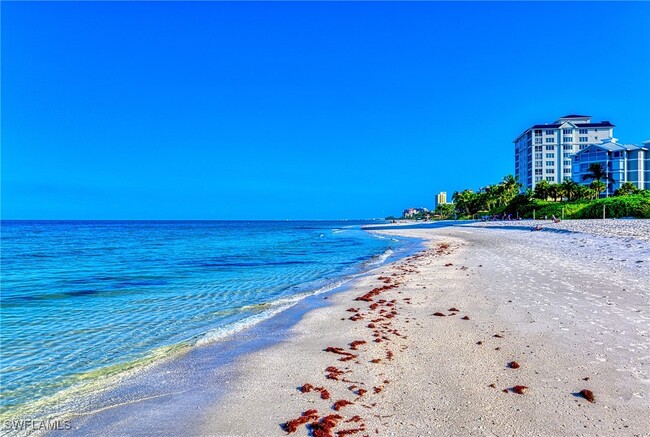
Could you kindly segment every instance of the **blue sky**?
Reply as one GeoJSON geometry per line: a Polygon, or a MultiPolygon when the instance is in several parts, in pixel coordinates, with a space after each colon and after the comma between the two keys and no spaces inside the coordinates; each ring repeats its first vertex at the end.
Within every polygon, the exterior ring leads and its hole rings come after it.
{"type": "Polygon", "coordinates": [[[650,3],[470,2],[360,3],[78,2],[2,3],[2,217],[54,219],[321,219],[384,217],[411,206],[433,206],[435,193],[485,186],[514,171],[512,139],[532,124],[548,122],[574,112],[613,122],[617,139],[637,144],[650,138],[650,3]]]}

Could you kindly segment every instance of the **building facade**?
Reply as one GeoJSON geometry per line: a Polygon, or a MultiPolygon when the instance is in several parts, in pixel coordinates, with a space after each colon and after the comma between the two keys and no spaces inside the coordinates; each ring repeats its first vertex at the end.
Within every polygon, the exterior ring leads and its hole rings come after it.
{"type": "Polygon", "coordinates": [[[606,170],[606,174],[613,179],[606,182],[606,191],[601,195],[609,196],[625,182],[630,182],[640,189],[650,189],[650,140],[644,142],[642,146],[631,144],[621,144],[614,138],[609,138],[598,144],[591,145],[576,153],[573,159],[573,165],[572,176],[574,181],[583,184],[589,184],[592,179],[584,177],[590,175],[589,166],[593,164],[599,164],[606,170]]]}
{"type": "Polygon", "coordinates": [[[546,180],[550,183],[560,183],[573,176],[573,163],[572,159],[575,154],[591,145],[600,143],[608,138],[613,137],[614,125],[608,121],[592,123],[591,116],[577,115],[568,115],[560,118],[551,124],[540,124],[530,127],[514,140],[515,150],[515,174],[522,185],[522,190],[535,188],[536,183],[542,180],[546,180]]]}
{"type": "Polygon", "coordinates": [[[440,192],[440,193],[436,195],[435,207],[437,208],[440,204],[441,205],[447,204],[447,193],[445,192],[440,192]]]}

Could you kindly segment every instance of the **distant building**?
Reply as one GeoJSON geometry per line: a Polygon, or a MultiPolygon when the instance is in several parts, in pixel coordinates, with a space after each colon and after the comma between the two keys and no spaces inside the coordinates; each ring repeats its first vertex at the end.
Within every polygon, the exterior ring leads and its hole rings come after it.
{"type": "Polygon", "coordinates": [[[584,180],[583,176],[589,173],[589,166],[596,163],[605,168],[612,181],[604,181],[608,187],[603,195],[610,195],[625,182],[630,182],[640,189],[650,189],[650,140],[643,142],[641,146],[630,144],[619,144],[615,138],[608,138],[598,144],[590,145],[576,153],[573,159],[573,168],[572,175],[574,181],[583,184],[589,184],[592,180],[584,180]]]}
{"type": "Polygon", "coordinates": [[[436,195],[435,207],[437,207],[440,205],[447,204],[447,193],[445,192],[440,192],[440,193],[436,195]]]}
{"type": "Polygon", "coordinates": [[[411,218],[419,214],[423,213],[427,213],[429,212],[427,208],[408,208],[403,211],[402,217],[405,218],[411,218]]]}
{"type": "Polygon", "coordinates": [[[515,175],[519,178],[523,191],[527,188],[534,189],[536,183],[543,179],[551,183],[559,183],[572,176],[573,165],[572,158],[575,154],[591,145],[600,143],[606,139],[613,137],[613,130],[615,126],[608,121],[592,123],[591,116],[577,115],[572,114],[560,118],[551,124],[537,124],[527,129],[514,140],[515,148],[515,175]]]}

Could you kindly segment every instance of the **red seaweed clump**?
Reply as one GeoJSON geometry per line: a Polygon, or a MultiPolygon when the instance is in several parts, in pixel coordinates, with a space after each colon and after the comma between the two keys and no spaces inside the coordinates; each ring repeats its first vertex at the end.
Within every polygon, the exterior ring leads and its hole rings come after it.
{"type": "Polygon", "coordinates": [[[508,362],[508,367],[514,369],[516,369],[520,367],[519,363],[515,362],[517,361],[513,361],[509,363],[508,362]]]}
{"type": "Polygon", "coordinates": [[[519,394],[524,394],[525,390],[529,388],[527,386],[517,385],[512,388],[512,390],[513,392],[519,394]]]}
{"type": "Polygon", "coordinates": [[[447,311],[452,312],[459,312],[460,310],[454,307],[451,308],[447,311]]]}
{"type": "Polygon", "coordinates": [[[338,411],[345,406],[353,404],[353,402],[346,400],[342,399],[344,400],[339,400],[335,402],[332,408],[336,411],[338,411]]]}
{"type": "Polygon", "coordinates": [[[298,389],[303,393],[307,393],[311,392],[314,388],[311,384],[306,383],[301,387],[298,389]]]}
{"type": "Polygon", "coordinates": [[[378,359],[374,359],[369,362],[376,364],[381,362],[381,359],[380,359],[376,358],[378,359]]]}
{"type": "Polygon", "coordinates": [[[334,366],[330,366],[326,368],[326,372],[329,372],[326,376],[327,379],[329,379],[338,381],[340,376],[346,372],[340,370],[334,366]]]}
{"type": "Polygon", "coordinates": [[[336,433],[339,437],[347,435],[354,434],[365,431],[365,426],[362,426],[362,427],[354,429],[349,429],[338,431],[336,433]]]}
{"type": "Polygon", "coordinates": [[[317,410],[312,409],[306,411],[302,413],[301,417],[288,421],[282,425],[283,429],[288,433],[292,433],[297,431],[298,427],[311,421],[318,420],[317,410]]]}
{"type": "Polygon", "coordinates": [[[351,418],[345,421],[345,423],[356,422],[361,422],[359,421],[363,420],[360,416],[356,415],[351,418]]]}
{"type": "Polygon", "coordinates": [[[382,391],[382,387],[374,387],[373,390],[375,394],[377,394],[381,392],[382,391]]]}
{"type": "Polygon", "coordinates": [[[333,437],[332,430],[338,423],[338,422],[344,418],[338,414],[334,414],[323,417],[319,422],[311,423],[311,435],[314,437],[333,437]]]}
{"type": "Polygon", "coordinates": [[[360,388],[359,388],[357,392],[358,397],[359,396],[363,396],[367,391],[367,390],[360,388]]]}
{"type": "Polygon", "coordinates": [[[362,340],[357,340],[350,343],[350,349],[353,350],[358,350],[358,346],[368,343],[366,341],[362,340]]]}
{"type": "Polygon", "coordinates": [[[445,317],[446,315],[440,312],[436,312],[432,315],[440,317],[445,317]]]}
{"type": "Polygon", "coordinates": [[[330,399],[331,396],[330,395],[329,391],[327,390],[323,387],[315,387],[314,389],[315,391],[319,391],[321,399],[326,400],[330,399]]]}
{"type": "Polygon", "coordinates": [[[593,393],[592,391],[587,389],[584,389],[579,392],[580,396],[581,395],[588,401],[591,403],[593,403],[595,402],[595,398],[593,393]]]}
{"type": "Polygon", "coordinates": [[[469,320],[471,319],[467,316],[464,316],[460,319],[465,320],[469,320]]]}

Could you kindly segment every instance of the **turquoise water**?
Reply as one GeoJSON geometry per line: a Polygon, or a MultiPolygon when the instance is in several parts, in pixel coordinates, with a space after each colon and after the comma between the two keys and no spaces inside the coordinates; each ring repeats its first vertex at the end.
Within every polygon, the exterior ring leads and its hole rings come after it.
{"type": "Polygon", "coordinates": [[[382,261],[399,243],[394,240],[376,237],[361,230],[358,222],[56,222],[2,221],[1,372],[2,391],[1,408],[4,416],[18,412],[21,408],[103,375],[156,359],[183,347],[214,341],[276,313],[309,294],[333,288],[345,278],[382,261]]]}

